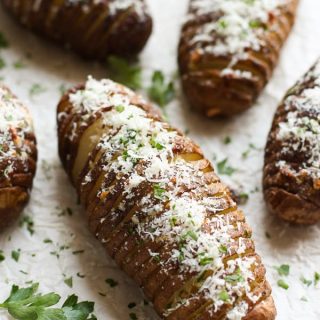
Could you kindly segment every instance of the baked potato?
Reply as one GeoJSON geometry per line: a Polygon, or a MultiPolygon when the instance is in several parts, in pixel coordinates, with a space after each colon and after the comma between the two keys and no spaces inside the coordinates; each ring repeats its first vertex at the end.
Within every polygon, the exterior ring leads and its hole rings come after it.
{"type": "Polygon", "coordinates": [[[34,175],[36,168],[37,153],[35,136],[34,135],[32,121],[29,113],[25,106],[14,96],[8,88],[0,85],[0,230],[15,220],[18,216],[28,201],[34,175]]]}
{"type": "Polygon", "coordinates": [[[102,244],[108,253],[126,273],[135,280],[162,319],[178,320],[205,319],[227,319],[240,320],[275,319],[276,312],[269,285],[265,278],[265,270],[260,258],[255,252],[251,229],[247,224],[244,216],[230,196],[229,190],[218,178],[209,162],[195,143],[163,121],[157,110],[129,89],[112,81],[89,78],[85,84],[71,90],[59,102],[57,115],[60,158],[85,208],[90,230],[102,244]]]}
{"type": "Polygon", "coordinates": [[[152,21],[145,4],[144,0],[47,0],[1,0],[5,8],[17,19],[25,26],[35,32],[43,35],[71,48],[83,56],[87,58],[99,59],[104,61],[108,55],[132,56],[140,52],[149,38],[152,28],[152,21]]]}
{"type": "Polygon", "coordinates": [[[249,108],[255,101],[270,78],[278,60],[280,51],[293,25],[298,0],[253,1],[233,0],[229,1],[221,0],[190,0],[189,14],[182,28],[178,57],[183,89],[188,101],[194,109],[208,117],[223,116],[232,116],[249,108]]]}
{"type": "Polygon", "coordinates": [[[320,220],[320,125],[320,58],[316,63],[286,95],[276,112],[266,146],[263,184],[265,200],[271,212],[287,221],[298,224],[313,224],[320,220]]]}

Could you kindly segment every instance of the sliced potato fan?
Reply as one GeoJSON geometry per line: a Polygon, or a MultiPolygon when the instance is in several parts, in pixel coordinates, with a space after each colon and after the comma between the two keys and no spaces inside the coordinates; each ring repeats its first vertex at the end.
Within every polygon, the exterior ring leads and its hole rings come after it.
{"type": "Polygon", "coordinates": [[[133,278],[153,304],[156,311],[164,319],[179,320],[212,319],[275,319],[275,310],[269,285],[265,278],[265,270],[255,250],[250,230],[243,215],[231,198],[228,188],[220,181],[209,162],[196,144],[163,121],[154,108],[130,90],[109,80],[96,80],[90,77],[86,84],[69,91],[62,99],[58,107],[58,131],[60,156],[64,166],[78,192],[81,201],[85,207],[90,229],[121,269],[133,278]]]}

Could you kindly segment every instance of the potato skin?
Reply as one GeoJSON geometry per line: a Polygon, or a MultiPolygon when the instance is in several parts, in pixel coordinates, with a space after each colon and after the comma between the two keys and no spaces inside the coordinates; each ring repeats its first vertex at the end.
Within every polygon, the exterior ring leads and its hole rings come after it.
{"type": "MultiPolygon", "coordinates": [[[[290,0],[280,8],[277,15],[270,13],[269,20],[259,36],[260,48],[245,47],[242,57],[238,58],[237,53],[221,53],[215,52],[220,35],[211,34],[210,39],[202,38],[204,34],[202,30],[218,21],[224,22],[224,15],[213,9],[209,12],[199,14],[193,6],[199,0],[190,0],[189,18],[182,28],[180,40],[178,58],[183,89],[187,99],[193,109],[208,117],[223,116],[233,116],[251,107],[269,80],[277,63],[281,48],[285,41],[293,25],[298,0],[290,0]]],[[[215,0],[210,4],[214,6],[215,0]]]]}
{"type": "Polygon", "coordinates": [[[1,149],[0,160],[0,230],[12,223],[19,215],[29,200],[33,179],[36,169],[37,153],[35,136],[33,130],[31,117],[27,109],[11,92],[8,88],[0,85],[0,121],[2,125],[0,131],[0,145],[1,149]]]}
{"type": "MultiPolygon", "coordinates": [[[[265,277],[265,268],[255,250],[250,228],[246,223],[245,218],[231,198],[229,190],[216,175],[209,161],[205,159],[201,150],[195,143],[163,121],[156,109],[142,98],[123,86],[108,80],[99,81],[89,78],[86,84],[72,89],[62,97],[57,110],[59,153],[65,169],[77,191],[81,202],[85,207],[89,228],[114,260],[142,289],[146,297],[152,302],[155,309],[162,319],[173,320],[187,320],[192,315],[198,319],[224,319],[239,301],[247,306],[243,320],[274,320],[276,313],[270,287],[265,277]],[[170,261],[177,244],[160,235],[146,238],[138,232],[137,223],[152,222],[162,218],[168,204],[162,207],[163,198],[155,195],[154,182],[147,179],[131,187],[127,195],[128,181],[135,175],[123,169],[116,171],[118,158],[121,164],[125,154],[121,148],[129,143],[125,135],[127,122],[134,117],[129,114],[124,123],[119,128],[109,124],[108,120],[127,115],[124,110],[132,107],[145,112],[144,119],[149,119],[156,126],[161,126],[165,132],[175,133],[170,154],[188,164],[193,172],[192,179],[179,184],[181,173],[179,167],[167,186],[162,187],[173,197],[177,191],[180,198],[196,189],[193,200],[201,202],[216,196],[215,209],[220,214],[207,216],[201,228],[204,233],[210,230],[225,230],[224,237],[230,239],[223,254],[222,269],[226,264],[250,260],[250,272],[253,280],[248,280],[250,294],[256,296],[257,300],[252,300],[245,294],[229,303],[223,303],[217,310],[212,302],[198,286],[210,273],[202,275],[201,271],[181,268],[181,260],[170,261]],[[103,144],[117,138],[119,133],[120,150],[115,146],[103,150],[103,144]],[[188,304],[179,304],[184,297],[190,299],[188,304]],[[84,98],[83,102],[77,106],[74,101],[84,98]],[[158,260],[151,254],[157,253],[158,260]],[[107,87],[101,88],[102,82],[107,87]],[[105,169],[110,165],[113,169],[105,169]],[[83,103],[89,104],[82,108],[83,103]],[[149,207],[151,215],[147,214],[149,207]],[[107,92],[106,98],[103,89],[107,92]]],[[[144,158],[139,158],[134,167],[135,172],[141,176],[145,175],[148,164],[144,158]]],[[[161,153],[164,147],[160,145],[154,145],[152,152],[161,153]]],[[[141,144],[134,135],[138,148],[147,146],[148,142],[141,144]]],[[[148,232],[149,227],[142,227],[142,232],[148,232]]],[[[153,140],[155,131],[150,131],[153,140]]],[[[134,119],[133,124],[139,123],[134,119]]],[[[161,226],[154,230],[161,230],[161,226]]]]}
{"type": "MultiPolygon", "coordinates": [[[[292,134],[284,139],[281,135],[281,128],[287,128],[289,121],[295,121],[293,127],[289,130],[297,130],[301,125],[301,121],[307,121],[314,120],[318,122],[317,118],[320,114],[319,106],[311,99],[302,103],[305,95],[311,90],[318,90],[318,95],[320,98],[319,82],[320,76],[319,71],[320,61],[318,61],[298,82],[292,89],[290,89],[282,102],[276,111],[265,149],[265,158],[263,184],[265,200],[270,211],[272,213],[284,220],[296,224],[314,224],[320,220],[320,197],[319,176],[313,176],[312,170],[309,162],[312,155],[313,145],[310,146],[308,140],[302,143],[303,136],[299,137],[292,134]],[[304,105],[307,107],[300,107],[304,105]]],[[[315,151],[317,157],[317,149],[315,151]]]]}
{"type": "Polygon", "coordinates": [[[128,57],[136,55],[142,50],[148,39],[152,30],[152,20],[149,14],[146,6],[144,0],[138,0],[128,7],[122,8],[121,4],[117,7],[117,0],[113,1],[109,0],[92,0],[80,1],[58,0],[17,0],[13,1],[9,0],[2,0],[4,7],[17,19],[25,26],[35,32],[71,48],[84,57],[105,61],[108,55],[116,55],[128,57]]]}

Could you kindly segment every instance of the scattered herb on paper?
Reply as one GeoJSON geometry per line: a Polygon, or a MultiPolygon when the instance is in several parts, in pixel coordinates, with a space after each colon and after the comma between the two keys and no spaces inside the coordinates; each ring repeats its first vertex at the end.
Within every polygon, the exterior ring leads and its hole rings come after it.
{"type": "Polygon", "coordinates": [[[165,106],[173,100],[175,96],[175,90],[173,81],[166,81],[164,75],[162,71],[157,70],[153,73],[151,81],[151,85],[148,90],[148,94],[151,100],[152,100],[160,106],[163,107],[165,106]]]}
{"type": "Polygon", "coordinates": [[[142,86],[142,70],[140,66],[130,64],[128,61],[118,57],[112,56],[108,58],[107,63],[111,74],[111,78],[116,81],[133,89],[140,89],[142,86]]]}

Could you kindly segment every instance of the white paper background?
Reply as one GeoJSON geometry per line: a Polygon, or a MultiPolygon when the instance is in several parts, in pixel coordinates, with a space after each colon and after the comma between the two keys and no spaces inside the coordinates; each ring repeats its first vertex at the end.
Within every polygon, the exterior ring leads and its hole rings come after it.
{"type": "MultiPolygon", "coordinates": [[[[84,62],[74,55],[30,34],[12,22],[0,8],[0,31],[4,33],[10,42],[10,48],[0,52],[7,65],[0,73],[3,80],[31,109],[34,119],[39,149],[38,171],[35,179],[31,202],[24,214],[33,217],[35,233],[31,236],[25,227],[20,227],[18,223],[0,235],[0,248],[5,252],[6,260],[0,264],[0,302],[7,296],[12,284],[24,285],[29,280],[40,282],[42,292],[55,291],[64,298],[71,293],[77,293],[82,300],[87,299],[96,302],[96,314],[99,319],[127,320],[130,312],[135,312],[139,319],[158,319],[149,308],[143,306],[143,297],[135,286],[105,255],[103,251],[87,230],[83,213],[77,204],[74,192],[61,168],[57,154],[56,124],[55,119],[56,106],[60,96],[59,87],[62,83],[68,86],[83,81],[89,73],[98,78],[106,75],[104,65],[84,62]],[[46,91],[32,96],[30,90],[34,84],[40,84],[46,91]],[[21,256],[18,263],[11,258],[11,251],[21,248],[21,256]],[[111,288],[103,281],[111,277],[120,283],[117,287],[111,288]],[[73,208],[73,216],[60,216],[59,212],[68,207],[73,208]],[[68,245],[71,249],[61,250],[59,259],[49,252],[59,251],[61,245],[68,245]],[[64,278],[72,276],[74,284],[72,290],[64,282],[64,278]],[[21,60],[26,67],[18,70],[12,64],[21,60]],[[132,301],[139,306],[131,310],[126,306],[132,301]],[[53,239],[53,244],[46,244],[42,241],[47,238],[53,239]],[[83,254],[73,255],[75,250],[85,250],[83,254]],[[78,272],[86,278],[77,277],[78,272]]],[[[209,159],[216,157],[218,161],[228,156],[230,164],[238,169],[234,176],[222,178],[233,187],[250,193],[249,201],[243,208],[253,229],[257,250],[262,256],[267,269],[278,311],[278,320],[304,319],[311,320],[320,319],[320,286],[305,286],[300,280],[301,276],[312,280],[315,271],[320,272],[320,232],[319,225],[307,228],[290,227],[269,216],[264,205],[261,192],[251,192],[258,187],[261,191],[261,170],[263,162],[263,148],[276,106],[286,91],[311,65],[320,54],[320,2],[316,0],[301,0],[296,26],[284,48],[279,65],[272,79],[256,105],[249,111],[231,120],[207,120],[190,111],[179,91],[176,101],[167,106],[170,120],[177,127],[190,130],[190,134],[202,147],[209,159]],[[278,275],[273,267],[287,262],[291,267],[290,276],[284,280],[291,286],[287,291],[277,286],[278,275]],[[260,149],[252,151],[245,161],[240,154],[248,149],[249,143],[253,143],[260,149]],[[222,140],[227,136],[232,137],[232,143],[225,145],[222,140]],[[271,236],[271,240],[265,237],[266,230],[271,236]],[[303,296],[309,301],[300,301],[303,296]]],[[[147,84],[153,69],[159,69],[170,75],[176,73],[176,50],[180,27],[187,7],[187,0],[149,0],[155,26],[153,34],[141,58],[147,84]]],[[[8,320],[6,313],[0,312],[0,320],[8,320]]]]}

